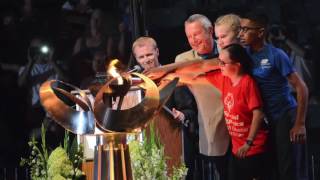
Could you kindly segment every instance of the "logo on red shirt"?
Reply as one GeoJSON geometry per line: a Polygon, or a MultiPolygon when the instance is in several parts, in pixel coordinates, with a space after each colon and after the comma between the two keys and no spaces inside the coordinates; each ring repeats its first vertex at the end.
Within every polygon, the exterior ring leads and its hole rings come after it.
{"type": "Polygon", "coordinates": [[[233,94],[229,93],[225,96],[224,101],[224,103],[226,106],[229,112],[230,112],[234,105],[234,99],[233,94]]]}

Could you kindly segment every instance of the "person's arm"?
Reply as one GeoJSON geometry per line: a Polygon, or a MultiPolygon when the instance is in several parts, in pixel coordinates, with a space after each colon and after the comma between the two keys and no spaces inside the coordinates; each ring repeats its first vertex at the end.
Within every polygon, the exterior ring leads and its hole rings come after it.
{"type": "Polygon", "coordinates": [[[302,48],[295,42],[286,36],[282,31],[283,30],[279,30],[279,32],[278,36],[276,36],[271,33],[270,33],[269,37],[271,40],[272,43],[272,39],[279,40],[277,41],[282,41],[284,43],[293,51],[298,55],[302,57],[304,57],[305,53],[304,49],[302,48]]]}
{"type": "Polygon", "coordinates": [[[277,39],[282,41],[293,51],[298,55],[302,57],[304,57],[305,53],[304,49],[299,46],[299,45],[289,38],[280,30],[279,33],[279,37],[278,35],[277,39]]]}
{"type": "MultiPolygon", "coordinates": [[[[258,131],[260,128],[263,121],[264,115],[261,109],[254,109],[253,111],[253,115],[252,122],[251,124],[249,133],[247,139],[249,142],[253,142],[256,136],[258,131]]],[[[244,145],[239,148],[237,152],[237,156],[240,158],[244,158],[246,157],[246,153],[248,152],[250,148],[250,144],[246,143],[244,145]]]]}
{"type": "MultiPolygon", "coordinates": [[[[178,86],[186,85],[189,86],[196,81],[197,78],[201,76],[206,74],[204,70],[201,69],[204,67],[205,71],[207,67],[211,66],[209,69],[211,70],[209,71],[221,69],[219,68],[221,67],[213,64],[215,63],[200,63],[200,68],[198,63],[195,64],[192,64],[192,65],[177,69],[175,72],[168,73],[164,73],[164,76],[160,77],[162,78],[157,78],[155,79],[161,83],[158,84],[162,85],[160,87],[164,86],[166,84],[170,81],[176,78],[179,78],[179,81],[178,86]]],[[[150,79],[154,80],[156,80],[151,77],[147,75],[150,79]]]]}
{"type": "Polygon", "coordinates": [[[253,141],[255,138],[257,133],[260,128],[263,121],[264,115],[263,111],[261,110],[263,109],[255,109],[253,111],[253,115],[252,122],[251,124],[249,133],[247,139],[253,141]]]}
{"type": "Polygon", "coordinates": [[[306,134],[305,121],[307,109],[308,99],[308,89],[305,84],[304,82],[299,75],[295,72],[293,73],[292,73],[287,77],[289,82],[296,91],[297,95],[297,102],[298,104],[296,117],[293,128],[290,131],[290,140],[294,143],[301,143],[305,142],[306,138],[306,134]]]}
{"type": "Polygon", "coordinates": [[[198,60],[174,63],[162,66],[157,68],[153,68],[149,70],[144,72],[150,79],[155,80],[162,78],[162,77],[171,72],[175,71],[179,73],[180,74],[189,73],[193,72],[199,74],[207,72],[211,70],[218,69],[219,67],[217,58],[213,58],[215,59],[203,60],[198,60]]]}
{"type": "Polygon", "coordinates": [[[67,80],[67,78],[66,74],[62,69],[57,63],[54,59],[54,48],[51,47],[50,49],[51,49],[49,53],[51,54],[49,54],[48,63],[50,63],[51,64],[54,70],[58,75],[59,79],[63,80],[67,80]]]}
{"type": "Polygon", "coordinates": [[[184,86],[180,87],[177,87],[174,92],[173,94],[174,106],[172,110],[174,118],[181,122],[186,126],[188,126],[191,124],[195,124],[195,121],[197,121],[197,107],[196,102],[192,94],[188,88],[184,86]]]}
{"type": "Polygon", "coordinates": [[[290,39],[284,39],[284,43],[285,43],[289,46],[292,51],[293,51],[298,55],[302,57],[306,56],[305,55],[305,50],[302,48],[296,43],[290,39]]]}
{"type": "MultiPolygon", "coordinates": [[[[28,48],[28,56],[27,54],[28,62],[26,66],[25,66],[21,74],[19,74],[18,79],[18,86],[20,86],[21,87],[25,85],[30,75],[31,70],[36,60],[30,56],[30,53],[28,48]]],[[[37,56],[36,58],[38,58],[37,56]]]]}
{"type": "Polygon", "coordinates": [[[202,60],[198,62],[197,63],[184,65],[176,69],[175,72],[178,73],[182,74],[182,73],[186,74],[191,73],[196,74],[200,74],[198,75],[204,74],[210,71],[220,69],[219,62],[217,59],[214,59],[210,60],[202,60]]]}

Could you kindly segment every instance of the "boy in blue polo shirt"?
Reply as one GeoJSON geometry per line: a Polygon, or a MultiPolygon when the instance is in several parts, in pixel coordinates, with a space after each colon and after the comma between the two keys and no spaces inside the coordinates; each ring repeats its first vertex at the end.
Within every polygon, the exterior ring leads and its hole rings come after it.
{"type": "MultiPolygon", "coordinates": [[[[271,150],[273,159],[273,167],[277,166],[277,170],[276,175],[279,180],[295,180],[307,177],[307,169],[305,164],[301,163],[300,159],[295,159],[298,157],[305,157],[305,151],[306,131],[305,124],[308,96],[308,92],[307,87],[294,68],[291,61],[283,50],[276,48],[270,44],[265,44],[265,37],[267,29],[267,19],[265,16],[256,14],[248,14],[241,18],[241,26],[239,35],[241,43],[246,46],[254,62],[253,74],[260,88],[262,97],[264,102],[264,109],[270,125],[270,134],[271,150]],[[290,91],[289,82],[297,93],[297,102],[290,91]],[[306,170],[301,174],[301,169],[306,170]],[[296,155],[297,151],[300,155],[296,155]]],[[[272,179],[276,179],[274,176],[272,179]]]]}

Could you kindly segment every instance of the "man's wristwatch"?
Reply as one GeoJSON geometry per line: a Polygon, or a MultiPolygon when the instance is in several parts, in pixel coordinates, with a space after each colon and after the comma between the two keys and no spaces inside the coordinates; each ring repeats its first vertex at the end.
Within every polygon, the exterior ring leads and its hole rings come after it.
{"type": "Polygon", "coordinates": [[[247,138],[246,143],[248,146],[252,146],[253,144],[253,140],[250,140],[248,139],[247,138]]]}

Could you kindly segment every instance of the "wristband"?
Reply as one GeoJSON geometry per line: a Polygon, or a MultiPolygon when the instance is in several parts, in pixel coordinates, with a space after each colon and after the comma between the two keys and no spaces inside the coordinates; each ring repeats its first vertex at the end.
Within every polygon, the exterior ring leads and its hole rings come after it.
{"type": "Polygon", "coordinates": [[[253,145],[253,141],[248,139],[247,138],[246,143],[248,146],[252,146],[253,145]]]}

